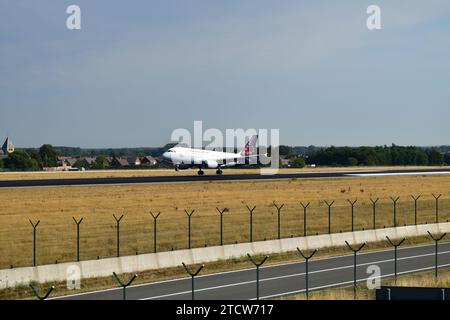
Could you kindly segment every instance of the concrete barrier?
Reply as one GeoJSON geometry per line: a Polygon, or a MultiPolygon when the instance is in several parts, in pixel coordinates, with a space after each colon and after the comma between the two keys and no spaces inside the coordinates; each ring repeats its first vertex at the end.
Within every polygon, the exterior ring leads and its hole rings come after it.
{"type": "Polygon", "coordinates": [[[426,235],[428,230],[435,234],[439,233],[450,232],[450,223],[442,223],[426,225],[410,226],[332,234],[275,240],[261,241],[250,243],[233,244],[222,246],[191,249],[120,257],[86,261],[17,268],[0,270],[0,288],[13,287],[19,285],[25,285],[33,281],[41,283],[67,281],[67,270],[76,266],[80,269],[81,278],[86,278],[110,276],[113,272],[120,273],[131,273],[162,268],[167,268],[180,266],[182,262],[189,264],[203,263],[242,257],[249,253],[253,255],[262,254],[268,254],[295,251],[297,247],[303,250],[319,249],[323,248],[344,246],[346,240],[351,244],[366,242],[386,241],[386,235],[393,239],[405,238],[426,235]]]}

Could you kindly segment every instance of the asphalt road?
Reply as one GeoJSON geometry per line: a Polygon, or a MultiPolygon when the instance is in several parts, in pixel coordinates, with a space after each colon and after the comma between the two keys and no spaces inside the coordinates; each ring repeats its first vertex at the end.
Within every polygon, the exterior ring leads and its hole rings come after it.
{"type": "Polygon", "coordinates": [[[272,175],[248,174],[235,174],[195,176],[176,175],[172,176],[124,177],[94,178],[47,179],[21,180],[6,180],[0,181],[0,188],[35,187],[60,186],[106,185],[142,184],[163,183],[217,181],[234,181],[257,180],[270,180],[289,179],[296,178],[300,179],[305,178],[328,178],[351,177],[389,175],[407,175],[450,174],[450,168],[447,170],[443,169],[423,170],[399,170],[377,171],[361,171],[331,172],[310,172],[288,173],[283,173],[272,175]]]}
{"type": "MultiPolygon", "coordinates": [[[[199,276],[195,280],[195,296],[197,300],[236,300],[247,300],[256,298],[256,270],[250,269],[199,276]]],[[[264,267],[260,268],[260,298],[268,299],[288,294],[305,292],[305,262],[300,262],[264,267]]],[[[353,285],[353,255],[330,258],[311,260],[309,264],[309,289],[314,290],[336,286],[353,285]]],[[[132,286],[127,289],[127,299],[146,300],[169,299],[180,299],[187,300],[191,299],[191,278],[184,278],[175,280],[132,286]]],[[[398,250],[398,274],[416,272],[428,270],[434,270],[435,251],[435,245],[410,247],[398,250]]],[[[364,253],[364,249],[357,257],[357,281],[365,281],[369,276],[366,269],[372,265],[379,266],[382,277],[391,276],[394,272],[394,250],[389,250],[364,253]]],[[[57,299],[94,300],[107,300],[122,299],[122,289],[110,289],[100,291],[56,298],[57,299]]],[[[441,268],[450,266],[450,243],[442,243],[439,247],[439,254],[438,263],[441,268]]]]}

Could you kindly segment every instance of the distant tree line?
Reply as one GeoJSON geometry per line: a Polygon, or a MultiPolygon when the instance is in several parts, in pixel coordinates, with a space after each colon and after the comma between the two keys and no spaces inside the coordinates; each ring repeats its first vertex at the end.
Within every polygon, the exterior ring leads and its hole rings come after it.
{"type": "MultiPolygon", "coordinates": [[[[426,166],[450,165],[450,147],[444,146],[432,148],[425,148],[410,146],[398,146],[394,144],[390,146],[364,147],[337,147],[333,146],[327,148],[311,146],[307,147],[294,147],[283,145],[279,147],[279,155],[290,160],[290,167],[303,167],[307,164],[321,166],[394,166],[407,165],[426,166]]],[[[108,149],[86,149],[66,147],[54,147],[48,144],[44,144],[39,148],[18,149],[13,153],[0,160],[0,169],[19,170],[37,170],[47,167],[56,167],[58,162],[58,156],[77,157],[96,157],[95,162],[89,167],[93,169],[104,169],[109,167],[106,157],[141,157],[147,154],[157,158],[166,150],[175,144],[170,144],[157,148],[130,148],[108,149]]],[[[81,159],[75,163],[73,167],[87,167],[81,159]]]]}
{"type": "Polygon", "coordinates": [[[365,147],[331,147],[318,150],[307,157],[306,162],[310,164],[333,166],[404,166],[413,165],[420,166],[424,166],[428,165],[435,166],[450,164],[450,159],[448,154],[444,154],[439,150],[435,148],[428,149],[411,146],[406,147],[402,146],[393,145],[391,146],[365,147]]]}
{"type": "Polygon", "coordinates": [[[116,157],[140,157],[150,155],[154,157],[161,156],[164,151],[167,150],[168,146],[173,144],[171,144],[161,147],[150,147],[128,148],[92,148],[88,149],[73,147],[55,146],[54,149],[60,154],[69,157],[95,157],[99,156],[116,157]]]}
{"type": "MultiPolygon", "coordinates": [[[[72,166],[76,168],[97,169],[103,169],[116,168],[115,166],[107,161],[107,157],[115,158],[126,157],[142,157],[147,156],[146,151],[152,149],[155,156],[161,155],[167,148],[163,147],[159,148],[101,149],[92,149],[92,152],[87,152],[80,148],[60,147],[54,147],[49,144],[45,144],[38,148],[16,149],[14,153],[9,154],[6,158],[0,159],[0,169],[7,169],[13,171],[29,171],[40,170],[47,167],[54,167],[58,166],[58,156],[77,158],[76,162],[72,166]],[[92,163],[88,163],[82,159],[86,157],[96,157],[92,163]],[[99,153],[102,149],[104,153],[99,153]]],[[[131,165],[126,168],[152,168],[157,165],[144,165],[136,167],[131,165]]],[[[117,168],[124,168],[121,166],[117,166],[117,168]]]]}
{"type": "Polygon", "coordinates": [[[12,153],[2,160],[0,160],[0,168],[5,168],[9,169],[13,171],[32,170],[38,170],[44,167],[53,167],[57,165],[58,158],[58,153],[50,144],[46,144],[37,149],[17,149],[12,153]]]}

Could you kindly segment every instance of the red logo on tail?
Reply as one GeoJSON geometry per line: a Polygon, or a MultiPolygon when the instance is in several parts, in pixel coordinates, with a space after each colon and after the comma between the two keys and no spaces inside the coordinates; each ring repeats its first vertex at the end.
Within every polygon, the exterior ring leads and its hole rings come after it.
{"type": "Polygon", "coordinates": [[[256,152],[256,146],[257,136],[252,136],[249,140],[245,146],[243,151],[241,153],[242,156],[250,156],[255,154],[256,152]]]}

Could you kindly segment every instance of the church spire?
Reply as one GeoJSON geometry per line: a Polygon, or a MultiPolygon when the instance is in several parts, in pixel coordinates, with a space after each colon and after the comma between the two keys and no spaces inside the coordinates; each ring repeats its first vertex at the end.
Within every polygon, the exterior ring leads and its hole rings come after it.
{"type": "Polygon", "coordinates": [[[9,154],[14,152],[14,146],[10,138],[8,137],[7,137],[2,147],[2,152],[3,150],[4,154],[9,154]]]}

